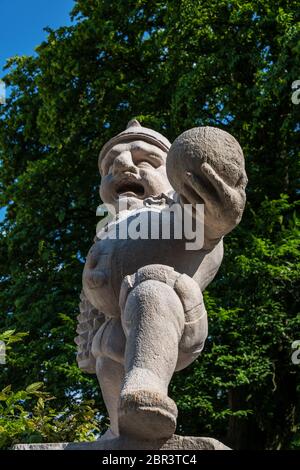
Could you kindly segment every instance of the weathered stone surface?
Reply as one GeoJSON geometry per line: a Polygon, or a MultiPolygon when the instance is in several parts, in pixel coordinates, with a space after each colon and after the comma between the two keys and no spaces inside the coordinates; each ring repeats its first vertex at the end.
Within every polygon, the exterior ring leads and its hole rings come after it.
{"type": "Polygon", "coordinates": [[[78,365],[87,372],[97,374],[110,419],[110,430],[102,440],[92,446],[110,445],[114,448],[142,448],[155,437],[165,443],[152,448],[161,448],[165,445],[183,448],[190,445],[215,447],[212,439],[172,436],[176,429],[177,413],[176,405],[168,396],[168,387],[173,374],[191,364],[201,353],[207,336],[207,316],[202,294],[207,285],[212,281],[221,264],[223,255],[223,237],[240,222],[245,203],[245,188],[247,180],[242,149],[234,137],[222,130],[210,127],[201,127],[187,130],[171,144],[166,138],[157,132],[142,126],[132,119],[125,130],[105,144],[99,155],[99,168],[101,175],[100,197],[114,213],[107,226],[98,230],[95,242],[88,253],[83,274],[83,288],[76,342],[78,346],[78,365]],[[176,207],[185,209],[187,203],[193,206],[192,215],[197,226],[196,234],[204,232],[202,245],[187,249],[188,236],[185,231],[181,237],[176,236],[176,212],[170,223],[170,235],[167,239],[162,236],[134,237],[122,229],[141,221],[141,215],[157,215],[156,222],[159,234],[165,228],[164,215],[176,207]]]}
{"type": "Polygon", "coordinates": [[[220,442],[212,438],[188,437],[173,435],[171,438],[163,440],[142,441],[142,440],[125,437],[120,437],[103,441],[101,440],[93,442],[69,443],[30,444],[19,444],[14,447],[15,450],[231,450],[220,442]]]}
{"type": "Polygon", "coordinates": [[[35,450],[42,450],[40,451],[49,450],[64,450],[68,445],[68,443],[37,443],[35,444],[16,444],[13,448],[13,450],[21,451],[25,451],[30,450],[28,451],[35,450]]]}

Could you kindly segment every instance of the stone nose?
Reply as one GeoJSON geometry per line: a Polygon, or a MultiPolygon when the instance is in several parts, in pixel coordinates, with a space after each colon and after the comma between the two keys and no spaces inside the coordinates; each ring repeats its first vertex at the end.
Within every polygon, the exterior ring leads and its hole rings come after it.
{"type": "Polygon", "coordinates": [[[114,176],[120,173],[125,172],[137,173],[138,171],[132,159],[132,155],[130,151],[124,151],[116,157],[115,157],[113,165],[113,169],[112,171],[114,176]]]}

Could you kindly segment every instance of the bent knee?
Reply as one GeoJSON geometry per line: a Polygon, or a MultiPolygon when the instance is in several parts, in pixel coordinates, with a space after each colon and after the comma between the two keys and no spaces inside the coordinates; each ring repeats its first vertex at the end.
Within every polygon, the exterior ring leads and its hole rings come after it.
{"type": "MultiPolygon", "coordinates": [[[[171,324],[168,322],[173,322],[180,337],[181,337],[184,325],[184,312],[182,304],[179,298],[173,289],[166,284],[156,280],[146,280],[136,286],[128,293],[124,307],[122,311],[122,322],[125,333],[127,332],[131,325],[138,323],[143,322],[147,325],[151,323],[150,319],[157,319],[154,324],[156,324],[158,328],[160,324],[171,324]]],[[[166,330],[166,335],[169,333],[166,330]]],[[[153,334],[155,337],[155,330],[153,334]]]]}
{"type": "Polygon", "coordinates": [[[128,294],[136,287],[146,281],[158,281],[169,286],[174,290],[181,300],[181,301],[184,306],[185,312],[189,310],[202,300],[202,295],[201,290],[195,280],[188,275],[176,272],[172,267],[166,265],[155,264],[151,265],[147,265],[137,270],[137,272],[131,275],[127,275],[123,280],[120,291],[119,302],[121,310],[124,308],[128,294]]]}
{"type": "Polygon", "coordinates": [[[122,320],[125,332],[135,316],[146,310],[149,312],[153,311],[163,316],[172,315],[179,321],[181,330],[181,337],[179,343],[179,354],[182,358],[181,362],[188,365],[199,355],[204,346],[204,343],[207,336],[207,316],[202,294],[201,290],[197,282],[188,275],[176,272],[173,267],[162,265],[148,265],[138,270],[135,274],[125,277],[122,284],[120,295],[120,308],[123,313],[122,320]]]}

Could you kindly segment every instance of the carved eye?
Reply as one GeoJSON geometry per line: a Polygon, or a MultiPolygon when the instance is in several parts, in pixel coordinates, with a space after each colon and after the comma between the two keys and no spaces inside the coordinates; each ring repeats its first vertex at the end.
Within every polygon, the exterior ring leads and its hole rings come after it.
{"type": "Polygon", "coordinates": [[[147,161],[141,161],[143,162],[139,162],[137,166],[140,168],[147,168],[152,167],[153,169],[154,165],[153,164],[147,161]]]}
{"type": "Polygon", "coordinates": [[[149,154],[142,157],[144,158],[138,162],[137,161],[137,166],[139,167],[143,167],[147,168],[151,167],[154,168],[158,168],[162,163],[161,159],[158,156],[149,154]]]}

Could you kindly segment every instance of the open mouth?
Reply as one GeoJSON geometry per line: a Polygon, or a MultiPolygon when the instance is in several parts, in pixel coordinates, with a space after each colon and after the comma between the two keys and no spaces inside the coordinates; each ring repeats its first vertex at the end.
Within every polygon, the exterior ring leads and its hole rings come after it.
{"type": "Polygon", "coordinates": [[[123,181],[118,184],[116,188],[116,191],[119,196],[122,195],[127,195],[132,194],[138,197],[140,197],[144,196],[145,192],[145,190],[142,184],[138,182],[134,181],[123,181]]]}

